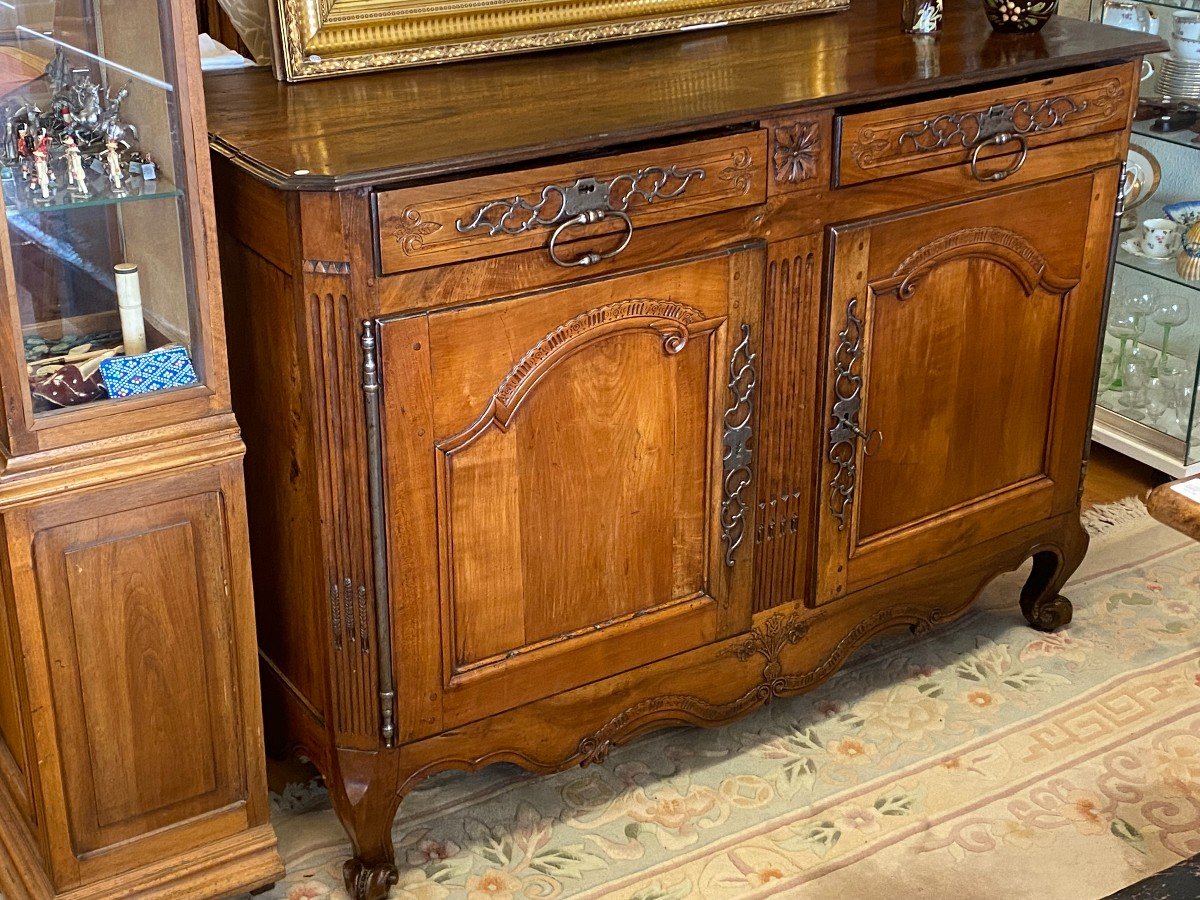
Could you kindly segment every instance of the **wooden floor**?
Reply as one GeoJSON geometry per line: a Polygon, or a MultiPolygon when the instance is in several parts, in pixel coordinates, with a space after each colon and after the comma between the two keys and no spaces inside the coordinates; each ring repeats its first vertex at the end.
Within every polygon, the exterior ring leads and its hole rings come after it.
{"type": "Polygon", "coordinates": [[[1111,503],[1135,495],[1144,500],[1150,489],[1170,480],[1168,476],[1099,444],[1093,444],[1084,489],[1083,506],[1085,510],[1099,504],[1111,503]]]}

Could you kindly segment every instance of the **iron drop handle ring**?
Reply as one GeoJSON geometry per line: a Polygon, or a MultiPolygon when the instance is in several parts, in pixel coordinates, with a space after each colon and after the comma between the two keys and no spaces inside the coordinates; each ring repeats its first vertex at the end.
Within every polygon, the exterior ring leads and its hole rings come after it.
{"type": "Polygon", "coordinates": [[[634,229],[630,217],[624,211],[616,210],[591,209],[583,212],[563,222],[556,227],[550,238],[548,249],[551,259],[556,265],[566,268],[591,266],[616,256],[626,249],[632,238],[634,229]],[[594,224],[610,218],[620,219],[624,226],[622,238],[613,249],[603,252],[589,251],[573,259],[567,259],[560,255],[557,242],[568,228],[594,224]]]}
{"type": "Polygon", "coordinates": [[[990,137],[976,145],[970,158],[970,170],[972,175],[976,180],[984,182],[998,182],[1014,174],[1022,168],[1026,160],[1028,152],[1028,143],[1024,135],[1007,132],[1001,132],[990,137]],[[1014,163],[1007,168],[986,175],[981,173],[978,166],[980,152],[987,146],[1003,146],[1014,140],[1019,143],[1019,154],[1014,163]]]}

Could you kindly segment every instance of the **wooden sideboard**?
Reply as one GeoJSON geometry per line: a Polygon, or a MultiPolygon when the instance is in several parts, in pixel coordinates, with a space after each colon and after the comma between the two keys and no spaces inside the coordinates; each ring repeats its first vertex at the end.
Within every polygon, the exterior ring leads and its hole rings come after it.
{"type": "MultiPolygon", "coordinates": [[[[9,60],[4,116],[11,132],[19,103],[41,104],[50,130],[87,96],[105,98],[118,184],[86,173],[71,191],[61,168],[58,189],[31,203],[19,160],[4,159],[0,199],[0,583],[0,898],[7,900],[97,900],[231,896],[272,883],[285,871],[269,816],[241,442],[230,402],[212,189],[194,5],[184,0],[123,0],[119,3],[87,2],[26,7],[0,25],[9,60]],[[140,382],[176,382],[170,390],[91,393],[97,369],[86,374],[89,347],[127,364],[141,357],[140,382]],[[30,387],[48,363],[79,362],[65,382],[84,403],[51,403],[30,387]],[[157,180],[118,164],[134,127],[137,146],[157,162],[157,180]],[[114,272],[131,268],[140,274],[142,303],[129,319],[114,272]],[[166,351],[175,361],[170,380],[123,333],[131,318],[139,324],[141,350],[166,351]],[[51,84],[71,71],[73,92],[53,98],[51,84]],[[30,71],[18,80],[17,56],[30,71]]],[[[76,120],[69,150],[56,138],[39,149],[46,172],[88,145],[87,124],[76,120]]]]}
{"type": "Polygon", "coordinates": [[[1120,178],[1142,56],[1157,40],[1063,19],[1031,38],[992,37],[981,11],[951,9],[940,39],[902,35],[895,2],[856,0],[848,14],[566,52],[284,87],[260,72],[208,79],[235,411],[245,431],[252,545],[269,734],[278,749],[300,748],[321,768],[354,846],[346,886],[356,898],[382,898],[396,877],[390,827],[403,795],[432,772],[509,761],[543,773],[602,760],[611,748],[661,725],[716,725],[821,682],[868,638],[901,625],[920,631],[958,616],[991,578],[1033,558],[1019,607],[1037,629],[1067,624],[1072,607],[1058,592],[1087,550],[1079,503],[1120,178]]]}

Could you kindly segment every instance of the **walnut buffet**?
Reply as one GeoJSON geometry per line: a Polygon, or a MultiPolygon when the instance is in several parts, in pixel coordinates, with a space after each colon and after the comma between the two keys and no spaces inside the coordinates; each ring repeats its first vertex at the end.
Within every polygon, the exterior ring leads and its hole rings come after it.
{"type": "Polygon", "coordinates": [[[509,761],[543,773],[602,760],[612,747],[665,724],[721,725],[776,697],[812,689],[869,637],[903,625],[920,631],[958,616],[991,578],[1033,560],[1018,606],[1040,630],[1067,624],[1072,606],[1058,593],[1087,550],[1079,506],[1115,211],[1142,54],[1159,48],[1157,39],[1061,19],[1034,38],[993,38],[980,10],[951,9],[940,40],[900,34],[898,4],[858,0],[842,15],[563,52],[287,86],[261,72],[209,77],[208,93],[235,411],[246,435],[251,539],[269,747],[301,750],[321,768],[355,849],[345,877],[355,898],[383,898],[396,874],[390,828],[404,794],[432,772],[509,761]]]}
{"type": "Polygon", "coordinates": [[[230,405],[209,159],[193,4],[179,0],[77,0],[42,4],[17,0],[0,19],[4,82],[0,188],[5,226],[0,246],[0,609],[0,897],[16,900],[222,897],[271,883],[284,871],[269,818],[242,461],[244,449],[230,405]]]}

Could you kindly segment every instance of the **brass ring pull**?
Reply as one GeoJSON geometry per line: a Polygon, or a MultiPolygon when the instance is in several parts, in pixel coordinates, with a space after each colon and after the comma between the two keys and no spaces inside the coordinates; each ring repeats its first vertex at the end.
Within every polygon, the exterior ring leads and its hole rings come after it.
{"type": "Polygon", "coordinates": [[[984,182],[995,182],[1003,180],[1019,171],[1025,163],[1028,152],[1028,145],[1024,136],[1007,132],[1002,132],[991,137],[976,146],[970,158],[970,170],[972,175],[976,180],[984,182]],[[979,155],[983,148],[990,146],[1002,146],[1015,139],[1020,145],[1019,155],[1015,162],[1008,168],[987,174],[981,174],[978,167],[979,155]]]}
{"type": "Polygon", "coordinates": [[[550,239],[548,248],[550,257],[555,264],[565,268],[590,266],[618,255],[627,247],[633,237],[633,225],[628,214],[618,210],[589,210],[563,222],[554,231],[550,239]],[[615,248],[603,253],[589,251],[574,259],[566,259],[559,255],[557,242],[566,229],[573,226],[594,224],[611,217],[619,218],[625,224],[623,237],[615,248]]]}

